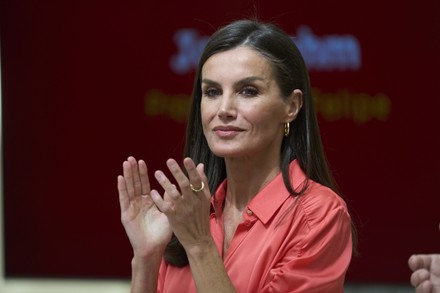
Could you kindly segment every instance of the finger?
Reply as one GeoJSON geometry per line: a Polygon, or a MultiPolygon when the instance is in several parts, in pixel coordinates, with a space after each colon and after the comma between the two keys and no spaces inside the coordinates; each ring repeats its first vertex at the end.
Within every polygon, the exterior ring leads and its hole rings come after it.
{"type": "Polygon", "coordinates": [[[181,168],[177,162],[173,159],[169,159],[166,163],[168,168],[176,181],[179,185],[179,186],[182,191],[182,193],[190,191],[189,184],[190,183],[186,175],[181,168]]]}
{"type": "Polygon", "coordinates": [[[416,287],[420,286],[421,283],[429,279],[429,273],[428,271],[424,269],[419,269],[421,270],[417,270],[411,274],[410,283],[411,281],[412,286],[416,287]]]}
{"type": "Polygon", "coordinates": [[[419,285],[416,288],[415,292],[418,293],[431,293],[433,288],[433,284],[428,280],[423,282],[419,285]]]}
{"type": "Polygon", "coordinates": [[[139,168],[138,163],[134,157],[130,156],[128,159],[129,164],[130,163],[132,171],[133,177],[133,183],[135,194],[136,195],[140,195],[142,191],[140,176],[139,172],[139,168]]]}
{"type": "Polygon", "coordinates": [[[181,195],[174,184],[172,184],[165,174],[161,171],[156,171],[154,175],[159,184],[160,184],[171,200],[176,201],[180,199],[181,195]]]}
{"type": "Polygon", "coordinates": [[[124,161],[123,164],[123,176],[125,180],[125,186],[128,196],[129,200],[134,200],[135,198],[135,193],[133,176],[132,167],[130,162],[126,161],[124,161]]]}
{"type": "Polygon", "coordinates": [[[412,255],[409,260],[408,262],[410,269],[414,271],[418,269],[423,269],[421,268],[428,269],[431,265],[432,259],[432,255],[423,254],[420,254],[416,255],[412,255]]]}
{"type": "Polygon", "coordinates": [[[205,173],[204,170],[204,164],[200,163],[199,163],[196,168],[199,175],[202,181],[206,181],[207,183],[207,178],[205,173]]]}
{"type": "Polygon", "coordinates": [[[129,206],[129,196],[126,187],[125,180],[123,176],[118,176],[117,181],[118,185],[117,183],[119,195],[120,208],[122,212],[123,211],[126,210],[129,206]]]}
{"type": "Polygon", "coordinates": [[[160,211],[166,215],[170,215],[169,214],[174,212],[172,208],[173,206],[170,201],[165,201],[161,196],[156,190],[151,190],[150,194],[153,201],[156,206],[159,210],[160,211]]]}
{"type": "Polygon", "coordinates": [[[204,184],[198,170],[197,169],[194,162],[191,158],[185,158],[184,160],[184,164],[185,168],[187,171],[189,179],[194,189],[202,191],[204,184]]]}
{"type": "Polygon", "coordinates": [[[140,178],[141,186],[141,194],[144,195],[149,194],[150,192],[150,185],[148,175],[148,171],[146,163],[142,160],[140,160],[138,165],[139,167],[140,178]]]}
{"type": "Polygon", "coordinates": [[[190,186],[190,182],[188,178],[174,159],[168,159],[166,163],[168,168],[179,186],[180,190],[181,190],[182,196],[191,192],[190,186]]]}
{"type": "Polygon", "coordinates": [[[207,176],[206,176],[204,168],[204,164],[200,163],[199,163],[196,168],[199,174],[202,181],[203,183],[204,181],[205,186],[208,187],[207,190],[209,192],[205,192],[206,195],[209,199],[211,196],[211,195],[209,191],[208,182],[207,176]]]}

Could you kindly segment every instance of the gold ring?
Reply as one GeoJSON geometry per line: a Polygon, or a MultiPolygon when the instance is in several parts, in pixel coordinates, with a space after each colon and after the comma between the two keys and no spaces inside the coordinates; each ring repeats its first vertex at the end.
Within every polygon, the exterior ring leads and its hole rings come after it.
{"type": "Polygon", "coordinates": [[[204,188],[204,183],[202,180],[201,185],[201,187],[199,188],[194,188],[194,187],[190,182],[190,187],[192,190],[192,191],[196,193],[202,191],[204,188]]]}

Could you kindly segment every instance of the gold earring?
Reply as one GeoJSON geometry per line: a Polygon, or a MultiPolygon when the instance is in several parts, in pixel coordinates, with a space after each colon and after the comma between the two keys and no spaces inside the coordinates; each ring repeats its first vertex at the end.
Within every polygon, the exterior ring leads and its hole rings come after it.
{"type": "Polygon", "coordinates": [[[289,134],[290,132],[290,123],[288,122],[286,122],[284,126],[284,135],[286,138],[289,134]]]}

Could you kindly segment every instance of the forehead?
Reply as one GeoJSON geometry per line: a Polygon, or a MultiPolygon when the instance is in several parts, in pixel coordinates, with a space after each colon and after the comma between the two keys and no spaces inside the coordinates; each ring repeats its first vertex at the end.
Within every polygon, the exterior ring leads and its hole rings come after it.
{"type": "Polygon", "coordinates": [[[266,79],[272,79],[272,68],[270,62],[258,52],[248,47],[238,47],[233,49],[217,53],[208,58],[202,68],[202,79],[211,79],[216,80],[232,78],[232,79],[243,78],[251,76],[257,76],[266,79]]]}

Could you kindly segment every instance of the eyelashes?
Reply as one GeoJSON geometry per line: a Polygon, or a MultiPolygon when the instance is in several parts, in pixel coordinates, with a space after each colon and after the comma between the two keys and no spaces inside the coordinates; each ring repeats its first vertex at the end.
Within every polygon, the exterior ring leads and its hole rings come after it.
{"type": "Polygon", "coordinates": [[[251,97],[257,96],[259,93],[258,89],[257,89],[254,87],[246,87],[242,89],[241,93],[246,96],[251,97]]]}
{"type": "MultiPolygon", "coordinates": [[[[237,94],[246,97],[254,97],[259,95],[259,91],[256,87],[252,86],[245,86],[243,87],[237,91],[237,94]]],[[[224,93],[221,89],[212,87],[209,87],[203,90],[203,94],[204,96],[213,98],[214,97],[220,96],[224,93]]]]}
{"type": "Polygon", "coordinates": [[[214,88],[209,88],[203,91],[203,95],[209,97],[214,97],[218,96],[222,94],[222,91],[218,89],[214,88]]]}

